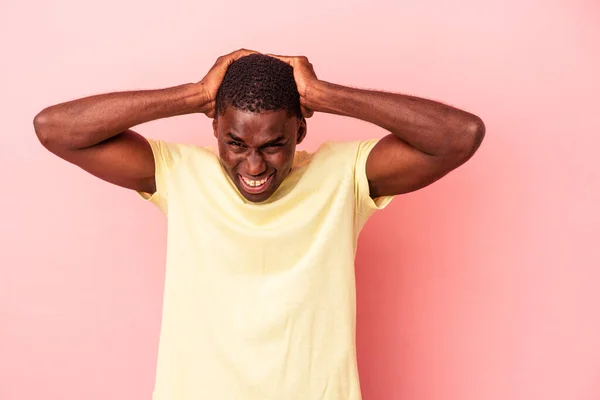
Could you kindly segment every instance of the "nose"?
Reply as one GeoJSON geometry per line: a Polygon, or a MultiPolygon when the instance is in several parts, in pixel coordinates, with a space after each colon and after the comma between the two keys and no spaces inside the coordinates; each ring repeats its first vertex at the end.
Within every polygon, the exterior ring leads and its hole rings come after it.
{"type": "Polygon", "coordinates": [[[250,175],[257,176],[261,175],[266,169],[266,164],[263,157],[259,152],[254,151],[247,157],[247,165],[248,171],[247,171],[250,175]]]}

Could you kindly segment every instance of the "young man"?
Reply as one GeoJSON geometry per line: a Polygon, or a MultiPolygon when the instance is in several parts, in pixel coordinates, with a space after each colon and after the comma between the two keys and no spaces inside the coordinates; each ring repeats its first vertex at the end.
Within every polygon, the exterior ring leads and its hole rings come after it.
{"type": "Polygon", "coordinates": [[[269,56],[246,50],[240,50],[219,58],[202,81],[169,89],[103,94],[48,107],[34,118],[35,129],[40,141],[49,151],[107,181],[134,190],[161,209],[168,217],[168,245],[163,314],[154,400],[268,400],[356,400],[361,398],[356,361],[354,259],[358,235],[369,216],[389,203],[394,195],[410,192],[430,184],[470,159],[484,138],[484,126],[479,117],[436,102],[398,94],[353,89],[318,80],[306,57],[269,56]],[[306,119],[315,112],[327,112],[372,122],[391,133],[380,140],[325,143],[314,153],[295,151],[307,133],[306,119]],[[212,118],[219,154],[207,148],[146,139],[129,128],[147,121],[189,113],[203,113],[212,118]]]}

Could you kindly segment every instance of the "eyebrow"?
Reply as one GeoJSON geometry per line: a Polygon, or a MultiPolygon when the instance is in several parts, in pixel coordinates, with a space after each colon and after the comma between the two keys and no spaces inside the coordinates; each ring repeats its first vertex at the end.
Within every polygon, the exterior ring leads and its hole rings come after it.
{"type": "MultiPolygon", "coordinates": [[[[280,142],[284,140],[285,140],[285,136],[280,136],[263,144],[261,147],[266,145],[273,144],[280,142]]],[[[245,144],[245,141],[241,138],[237,136],[230,132],[226,135],[226,136],[235,141],[237,141],[245,144]]]]}
{"type": "Polygon", "coordinates": [[[243,139],[231,133],[228,133],[227,136],[232,139],[232,140],[237,141],[244,143],[245,143],[243,139]]]}

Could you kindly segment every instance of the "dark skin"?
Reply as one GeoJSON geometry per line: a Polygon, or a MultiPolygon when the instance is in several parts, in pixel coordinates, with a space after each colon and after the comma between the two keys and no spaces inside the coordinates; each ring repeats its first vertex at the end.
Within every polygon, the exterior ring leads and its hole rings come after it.
{"type": "MultiPolygon", "coordinates": [[[[391,132],[374,147],[367,160],[366,171],[371,197],[398,195],[420,189],[438,180],[468,160],[475,152],[483,140],[485,129],[482,121],[474,115],[438,102],[399,94],[355,89],[329,83],[318,79],[311,64],[306,57],[293,57],[270,55],[292,65],[300,97],[302,114],[307,119],[316,111],[352,117],[373,123],[391,132]]],[[[280,111],[280,117],[276,118],[270,113],[252,114],[229,108],[224,114],[213,121],[214,133],[219,142],[219,152],[222,164],[242,195],[251,202],[260,202],[269,198],[290,171],[296,143],[300,144],[306,133],[306,122],[293,117],[285,117],[285,111],[280,111]],[[269,186],[266,191],[259,194],[250,194],[244,187],[238,174],[253,179],[263,178],[276,171],[276,179],[269,186]],[[289,138],[284,147],[276,150],[265,146],[284,131],[289,138]],[[232,140],[230,130],[235,130],[235,136],[240,140],[232,140]]]]}
{"type": "Polygon", "coordinates": [[[215,115],[215,100],[217,91],[229,65],[237,59],[256,52],[250,50],[240,49],[219,58],[201,81],[164,89],[107,93],[83,98],[47,107],[36,115],[33,122],[36,134],[42,145],[57,156],[85,170],[91,174],[110,183],[137,191],[153,194],[156,190],[155,169],[154,157],[148,141],[141,135],[131,129],[133,126],[158,119],[193,113],[202,113],[211,118],[215,115]]]}
{"type": "Polygon", "coordinates": [[[377,125],[389,132],[370,152],[366,167],[371,197],[407,193],[429,185],[467,161],[479,147],[485,135],[485,126],[477,116],[441,103],[412,96],[350,88],[319,80],[306,57],[273,56],[292,65],[299,93],[303,118],[287,115],[287,111],[252,114],[228,108],[223,116],[215,116],[214,99],[228,66],[234,61],[255,51],[242,49],[220,57],[202,81],[166,89],[102,94],[55,105],[42,110],[34,119],[36,135],[47,150],[100,178],[117,185],[151,194],[156,191],[154,156],[146,139],[132,130],[132,126],[157,119],[192,113],[203,113],[214,120],[212,125],[219,144],[219,155],[224,169],[246,199],[252,202],[265,201],[289,174],[296,146],[306,135],[306,119],[316,111],[357,118],[377,125]],[[263,193],[249,193],[253,188],[243,186],[238,176],[260,179],[274,173],[273,180],[263,193]],[[279,136],[284,136],[284,146],[265,146],[279,136]],[[228,132],[234,130],[237,140],[226,141],[228,132]]]}
{"type": "Polygon", "coordinates": [[[267,200],[280,185],[291,170],[297,144],[302,142],[306,134],[306,123],[304,119],[289,114],[286,110],[258,113],[245,112],[232,107],[227,107],[223,115],[217,116],[213,121],[214,135],[217,139],[221,164],[242,195],[251,202],[261,202],[267,200]],[[259,181],[272,176],[261,193],[252,193],[244,187],[241,177],[259,181]]]}
{"type": "Polygon", "coordinates": [[[377,125],[391,133],[387,137],[382,138],[369,154],[366,167],[366,173],[369,183],[371,197],[403,194],[422,188],[436,181],[467,161],[479,147],[485,135],[485,126],[480,118],[472,114],[441,103],[416,97],[399,94],[350,88],[323,81],[318,79],[310,62],[303,56],[295,57],[271,55],[291,65],[294,70],[294,76],[300,95],[302,111],[307,118],[315,112],[322,112],[357,118],[377,125]]]}

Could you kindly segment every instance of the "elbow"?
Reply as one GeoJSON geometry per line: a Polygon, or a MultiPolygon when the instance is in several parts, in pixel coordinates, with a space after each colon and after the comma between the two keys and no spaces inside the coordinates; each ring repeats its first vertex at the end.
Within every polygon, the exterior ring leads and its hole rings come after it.
{"type": "Polygon", "coordinates": [[[484,123],[482,119],[474,115],[473,121],[469,123],[468,133],[467,135],[470,139],[470,148],[473,153],[478,149],[483,141],[486,132],[486,128],[484,123]]]}
{"type": "Polygon", "coordinates": [[[44,109],[35,116],[33,120],[34,131],[39,141],[46,149],[50,150],[59,144],[64,142],[64,137],[59,137],[59,133],[63,133],[63,129],[57,127],[57,122],[55,117],[48,109],[44,109]]]}
{"type": "Polygon", "coordinates": [[[44,147],[49,147],[46,145],[50,142],[51,138],[49,126],[50,124],[50,119],[47,114],[46,110],[43,110],[34,117],[33,122],[34,130],[38,139],[44,147]]]}
{"type": "Polygon", "coordinates": [[[485,125],[482,119],[473,115],[471,119],[462,130],[461,134],[459,135],[462,139],[456,147],[455,152],[462,163],[463,163],[470,159],[480,147],[485,137],[486,131],[485,125]]]}

